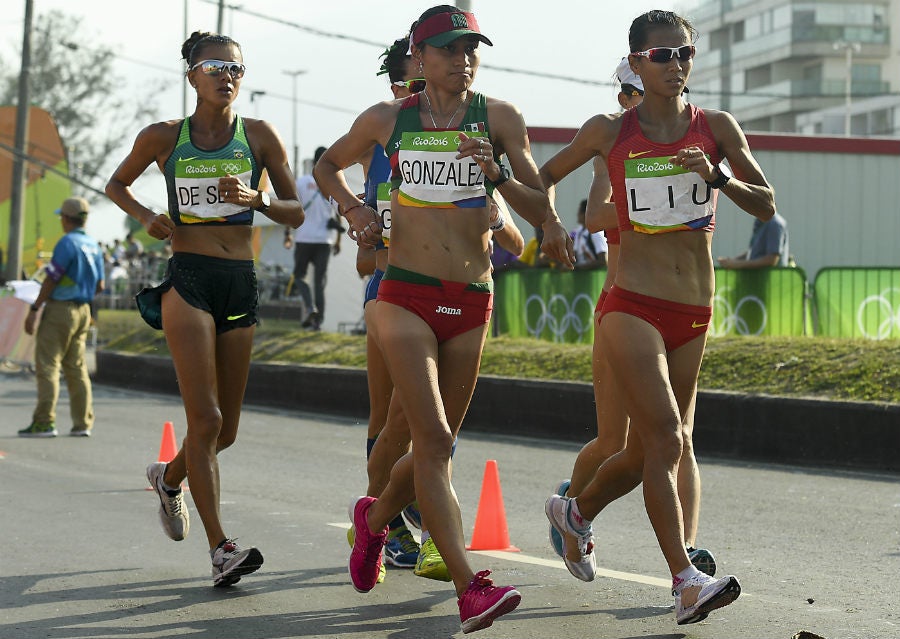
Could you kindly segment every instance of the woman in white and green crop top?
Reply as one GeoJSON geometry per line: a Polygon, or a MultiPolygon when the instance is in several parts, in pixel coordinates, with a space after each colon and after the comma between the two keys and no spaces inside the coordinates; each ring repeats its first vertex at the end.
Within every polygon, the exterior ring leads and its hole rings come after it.
{"type": "Polygon", "coordinates": [[[182,540],[189,531],[189,515],[180,486],[189,472],[193,500],[203,524],[209,546],[214,586],[228,586],[261,567],[263,555],[255,548],[240,549],[225,532],[220,519],[218,453],[236,440],[258,306],[251,237],[254,211],[258,211],[280,224],[298,227],[304,218],[285,150],[275,129],[263,120],[243,119],[232,110],[245,70],[240,45],[227,36],[196,32],[181,46],[187,77],[197,94],[197,105],[190,118],[154,123],[140,132],[131,151],[112,175],[105,190],[111,199],[158,240],[171,240],[173,252],[165,281],[159,287],[143,290],[137,301],[145,321],[164,330],[176,371],[187,418],[187,434],[182,448],[171,462],[150,464],[147,476],[160,499],[160,520],[167,535],[174,540],[182,540]],[[154,162],[166,176],[169,213],[157,213],[137,200],[130,186],[154,162]],[[260,186],[261,172],[265,171],[279,199],[272,201],[260,186]]]}
{"type": "Polygon", "coordinates": [[[376,212],[357,199],[344,180],[343,171],[375,143],[385,147],[395,177],[391,198],[392,223],[388,267],[380,286],[374,317],[382,349],[411,428],[413,452],[395,464],[389,484],[378,499],[361,497],[352,507],[357,538],[350,562],[351,577],[357,590],[368,591],[376,585],[381,549],[377,541],[394,515],[415,496],[460,596],[461,622],[466,633],[483,627],[518,604],[518,592],[510,588],[496,589],[483,571],[476,575],[468,563],[459,506],[450,482],[449,462],[452,443],[461,425],[475,385],[491,307],[491,281],[488,245],[490,212],[486,198],[490,188],[499,188],[510,207],[545,232],[544,252],[566,267],[572,267],[571,240],[552,210],[530,154],[527,134],[520,112],[512,105],[470,90],[479,62],[479,43],[492,44],[480,32],[474,15],[445,5],[427,10],[411,29],[411,54],[427,84],[425,90],[404,100],[384,102],[367,109],[320,160],[313,172],[322,188],[337,200],[359,244],[375,245],[381,230],[376,212]],[[515,178],[498,163],[504,153],[515,178]],[[395,297],[384,297],[390,288],[399,292],[395,297]],[[482,610],[475,601],[493,602],[482,610]]]}

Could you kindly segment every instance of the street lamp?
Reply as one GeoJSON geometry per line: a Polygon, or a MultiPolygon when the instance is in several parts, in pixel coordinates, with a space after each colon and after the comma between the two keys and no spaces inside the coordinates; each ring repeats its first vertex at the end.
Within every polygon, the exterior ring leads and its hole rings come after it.
{"type": "Polygon", "coordinates": [[[846,57],[845,100],[844,136],[850,136],[851,130],[851,112],[852,90],[852,67],[853,53],[861,51],[861,44],[857,42],[848,42],[841,40],[833,43],[833,50],[845,49],[846,57]]]}
{"type": "Polygon", "coordinates": [[[258,119],[259,117],[259,105],[256,98],[260,98],[266,95],[266,91],[258,90],[253,90],[250,94],[250,103],[255,104],[254,111],[254,117],[258,119]]]}
{"type": "Polygon", "coordinates": [[[283,73],[292,77],[292,99],[293,121],[292,135],[293,139],[293,164],[292,168],[295,175],[298,175],[299,165],[298,125],[298,107],[297,84],[297,77],[307,72],[304,70],[299,70],[289,71],[285,70],[283,73]]]}

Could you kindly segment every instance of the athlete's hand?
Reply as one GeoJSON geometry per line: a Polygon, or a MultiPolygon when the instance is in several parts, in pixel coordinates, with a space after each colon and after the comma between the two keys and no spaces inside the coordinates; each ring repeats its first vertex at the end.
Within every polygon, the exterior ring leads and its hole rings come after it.
{"type": "Polygon", "coordinates": [[[239,205],[243,207],[250,208],[257,197],[258,191],[250,188],[241,181],[237,176],[227,175],[219,179],[218,185],[220,202],[239,205]]]}
{"type": "Polygon", "coordinates": [[[575,257],[573,241],[556,215],[542,225],[544,236],[540,248],[543,253],[551,260],[557,262],[561,268],[568,270],[574,270],[575,257]]]}
{"type": "Polygon", "coordinates": [[[154,214],[153,216],[144,221],[144,226],[148,234],[155,239],[164,240],[170,239],[174,233],[175,229],[175,224],[167,214],[154,214]]]}
{"type": "Polygon", "coordinates": [[[363,206],[355,206],[345,211],[344,216],[347,220],[349,227],[347,235],[361,247],[366,248],[371,248],[377,245],[381,238],[382,228],[377,213],[369,206],[361,205],[363,206]]]}
{"type": "Polygon", "coordinates": [[[696,146],[680,149],[676,155],[670,158],[670,163],[674,165],[679,166],[689,171],[697,173],[700,177],[706,181],[711,181],[715,179],[714,168],[710,162],[702,149],[696,146]]]}
{"type": "Polygon", "coordinates": [[[481,169],[485,176],[493,182],[500,178],[501,173],[500,168],[494,160],[493,156],[494,152],[492,144],[489,138],[485,137],[471,137],[461,132],[459,135],[460,145],[456,159],[460,159],[464,157],[472,157],[481,169]]]}

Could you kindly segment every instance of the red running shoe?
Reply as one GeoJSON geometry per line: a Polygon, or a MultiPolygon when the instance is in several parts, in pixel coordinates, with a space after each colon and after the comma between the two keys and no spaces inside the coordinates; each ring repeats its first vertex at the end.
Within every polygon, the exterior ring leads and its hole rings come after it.
{"type": "Polygon", "coordinates": [[[377,583],[382,563],[382,552],[387,538],[388,530],[387,525],[380,534],[374,534],[369,531],[367,520],[367,513],[372,504],[377,500],[373,497],[362,496],[355,499],[351,504],[349,510],[349,515],[355,529],[355,537],[349,561],[349,571],[354,588],[359,592],[369,592],[377,583]]]}
{"type": "Polygon", "coordinates": [[[512,586],[500,587],[494,586],[491,580],[486,577],[491,573],[486,570],[477,573],[473,578],[467,589],[458,600],[462,629],[463,633],[469,633],[490,627],[495,619],[514,610],[519,604],[521,600],[521,594],[512,586]]]}

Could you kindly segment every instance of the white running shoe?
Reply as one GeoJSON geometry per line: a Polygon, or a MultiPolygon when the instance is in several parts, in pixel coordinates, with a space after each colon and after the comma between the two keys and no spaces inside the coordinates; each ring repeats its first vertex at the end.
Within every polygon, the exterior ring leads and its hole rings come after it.
{"type": "Polygon", "coordinates": [[[179,541],[185,539],[189,531],[189,513],[184,498],[183,490],[179,489],[176,495],[170,495],[162,486],[166,467],[166,463],[156,462],[149,465],[146,472],[148,481],[160,499],[159,517],[163,528],[166,533],[172,540],[179,541]]]}
{"type": "Polygon", "coordinates": [[[711,611],[728,605],[737,599],[741,592],[741,587],[736,577],[728,575],[719,579],[715,579],[701,572],[687,580],[683,587],[675,596],[676,620],[679,625],[689,624],[704,621],[711,611]],[[695,602],[691,605],[685,606],[683,600],[686,595],[695,602]]]}
{"type": "Polygon", "coordinates": [[[587,582],[593,581],[596,575],[596,561],[593,552],[594,545],[591,524],[585,529],[576,529],[569,522],[569,512],[571,508],[571,499],[557,495],[553,495],[545,502],[545,512],[552,526],[562,537],[565,547],[565,532],[574,535],[577,539],[580,558],[576,561],[570,560],[566,555],[564,547],[563,558],[566,566],[570,573],[580,580],[587,582]]]}
{"type": "Polygon", "coordinates": [[[232,585],[240,581],[242,576],[256,571],[263,565],[263,556],[257,548],[240,549],[235,540],[227,539],[211,552],[212,562],[212,571],[213,583],[215,587],[223,587],[232,585]]]}

